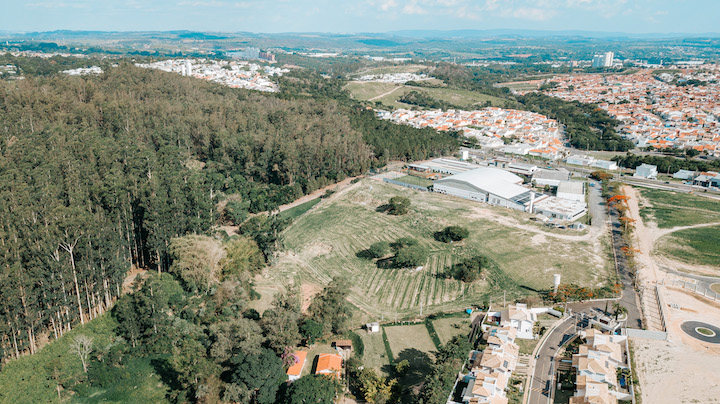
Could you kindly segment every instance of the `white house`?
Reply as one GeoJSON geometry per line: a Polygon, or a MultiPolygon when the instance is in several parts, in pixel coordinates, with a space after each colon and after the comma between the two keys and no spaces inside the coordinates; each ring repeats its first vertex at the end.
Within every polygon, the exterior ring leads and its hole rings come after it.
{"type": "Polygon", "coordinates": [[[537,315],[528,309],[526,304],[521,304],[519,303],[515,305],[509,305],[508,308],[501,311],[501,316],[500,325],[514,327],[517,329],[517,338],[524,339],[534,339],[533,327],[535,322],[537,321],[537,315]]]}
{"type": "Polygon", "coordinates": [[[366,330],[371,333],[375,333],[380,331],[380,327],[379,322],[373,322],[371,323],[367,323],[366,326],[366,330]]]}
{"type": "Polygon", "coordinates": [[[635,172],[633,176],[635,177],[639,177],[651,179],[657,179],[657,166],[653,165],[645,164],[643,163],[642,165],[637,167],[635,172]]]}
{"type": "Polygon", "coordinates": [[[539,214],[549,218],[556,218],[562,220],[574,221],[584,216],[587,212],[587,205],[584,201],[580,201],[550,196],[533,204],[533,213],[539,214]]]}
{"type": "Polygon", "coordinates": [[[673,174],[673,178],[684,180],[691,180],[695,177],[695,173],[694,171],[684,170],[682,169],[677,172],[673,174]]]}
{"type": "Polygon", "coordinates": [[[618,170],[618,166],[616,162],[605,160],[597,160],[589,165],[593,167],[609,170],[618,170]]]}

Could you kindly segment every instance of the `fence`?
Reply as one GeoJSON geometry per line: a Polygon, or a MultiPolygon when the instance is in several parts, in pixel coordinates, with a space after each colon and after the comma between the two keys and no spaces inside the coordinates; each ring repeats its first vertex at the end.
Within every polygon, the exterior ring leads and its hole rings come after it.
{"type": "Polygon", "coordinates": [[[678,279],[674,279],[669,283],[674,286],[678,286],[684,289],[689,290],[693,292],[716,302],[720,302],[720,295],[709,288],[709,285],[703,283],[693,282],[678,279]]]}
{"type": "Polygon", "coordinates": [[[409,188],[417,190],[426,192],[428,191],[428,187],[426,186],[422,186],[403,182],[388,178],[384,178],[383,180],[384,182],[392,184],[409,188]]]}

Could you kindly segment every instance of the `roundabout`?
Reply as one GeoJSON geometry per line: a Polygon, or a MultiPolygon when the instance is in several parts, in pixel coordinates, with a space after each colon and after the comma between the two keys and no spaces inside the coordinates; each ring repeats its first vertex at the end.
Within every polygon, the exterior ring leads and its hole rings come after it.
{"type": "Polygon", "coordinates": [[[716,344],[720,344],[720,328],[716,326],[702,322],[696,321],[686,321],[681,324],[681,329],[687,334],[692,337],[705,342],[716,344]]]}

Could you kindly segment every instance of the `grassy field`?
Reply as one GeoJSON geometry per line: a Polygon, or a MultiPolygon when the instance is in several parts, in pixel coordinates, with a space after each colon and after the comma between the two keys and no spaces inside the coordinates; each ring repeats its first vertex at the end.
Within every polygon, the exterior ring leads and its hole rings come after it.
{"type": "Polygon", "coordinates": [[[387,370],[386,368],[390,363],[391,360],[387,356],[382,337],[382,333],[368,333],[364,331],[358,332],[364,344],[363,364],[367,367],[371,367],[382,373],[387,374],[387,370]]]}
{"type": "Polygon", "coordinates": [[[87,374],[83,373],[81,362],[77,354],[71,352],[69,348],[72,338],[79,334],[91,337],[96,346],[117,343],[118,338],[113,331],[118,324],[107,314],[76,328],[58,340],[52,342],[34,355],[22,357],[6,364],[0,373],[0,402],[9,403],[26,403],[75,402],[152,402],[156,403],[167,402],[165,395],[167,388],[161,381],[156,369],[151,365],[151,360],[146,358],[133,358],[124,362],[124,371],[116,374],[125,376],[112,381],[112,385],[103,388],[88,387],[87,374]],[[62,385],[60,401],[56,389],[57,379],[62,385]],[[67,390],[73,388],[74,392],[67,390]]]}
{"type": "Polygon", "coordinates": [[[429,186],[433,184],[433,181],[428,179],[418,177],[409,175],[408,175],[401,177],[394,180],[414,185],[425,186],[425,187],[429,186]]]}
{"type": "Polygon", "coordinates": [[[397,101],[403,96],[412,91],[421,91],[426,93],[436,99],[445,101],[449,103],[467,108],[480,108],[488,101],[494,106],[503,106],[507,101],[503,99],[471,91],[441,87],[439,88],[420,87],[391,83],[363,82],[350,82],[345,87],[352,95],[354,99],[365,101],[372,99],[380,102],[384,107],[391,108],[409,108],[413,106],[397,101]],[[387,93],[390,93],[377,99],[373,99],[387,93]]]}
{"type": "Polygon", "coordinates": [[[716,293],[720,294],[720,283],[717,283],[710,285],[710,288],[716,293]]]}
{"type": "Polygon", "coordinates": [[[444,318],[431,320],[440,340],[444,344],[451,340],[456,335],[468,335],[470,332],[470,321],[469,317],[453,317],[449,318],[444,318]]]}
{"type": "Polygon", "coordinates": [[[720,226],[712,226],[710,227],[704,227],[688,229],[675,232],[661,239],[656,249],[661,254],[688,264],[720,267],[720,246],[717,244],[720,239],[720,226]]]}
{"type": "Polygon", "coordinates": [[[398,66],[386,66],[371,68],[364,69],[354,73],[352,76],[357,77],[368,75],[384,74],[389,73],[416,73],[428,68],[428,66],[422,65],[403,64],[398,66]]]}
{"type": "Polygon", "coordinates": [[[393,353],[396,358],[408,355],[403,353],[407,351],[414,353],[420,351],[430,355],[436,348],[431,339],[424,324],[418,324],[414,325],[404,325],[384,327],[393,353]]]}
{"type": "Polygon", "coordinates": [[[295,219],[308,211],[313,207],[318,204],[321,200],[321,198],[318,198],[311,200],[284,211],[279,214],[281,218],[288,219],[295,219]]]}
{"type": "Polygon", "coordinates": [[[659,228],[670,228],[678,226],[684,226],[705,223],[720,222],[720,204],[717,200],[699,196],[654,189],[638,188],[642,196],[647,202],[641,201],[640,208],[640,213],[644,221],[652,221],[656,222],[659,228]]]}
{"type": "Polygon", "coordinates": [[[564,282],[596,287],[603,283],[612,272],[605,250],[598,254],[596,243],[590,240],[571,241],[553,238],[530,221],[528,214],[437,194],[416,191],[366,179],[324,200],[313,209],[296,220],[282,235],[286,251],[280,255],[263,280],[256,282],[256,289],[262,291],[293,284],[323,285],[339,275],[348,278],[353,286],[348,300],[361,309],[356,312],[356,322],[377,321],[383,313],[388,320],[396,315],[401,319],[418,315],[421,301],[426,313],[459,310],[493,296],[502,296],[504,290],[510,298],[532,293],[527,289],[550,288],[554,272],[562,274],[564,282]],[[371,261],[357,257],[356,253],[367,248],[376,241],[393,241],[402,237],[414,237],[432,253],[421,271],[379,268],[371,261]],[[486,273],[486,279],[467,284],[440,276],[454,263],[479,253],[487,255],[497,263],[497,269],[486,273]],[[470,230],[470,237],[461,243],[446,244],[435,241],[432,234],[448,225],[462,225],[470,230]],[[389,198],[398,195],[408,196],[413,202],[408,215],[394,216],[375,211],[377,207],[387,202],[389,198]],[[501,225],[479,215],[486,211],[501,214],[536,231],[501,225]]]}

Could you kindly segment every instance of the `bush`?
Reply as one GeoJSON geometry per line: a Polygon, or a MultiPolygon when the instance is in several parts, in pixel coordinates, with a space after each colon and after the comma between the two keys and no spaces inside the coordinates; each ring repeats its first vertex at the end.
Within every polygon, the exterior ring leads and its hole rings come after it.
{"type": "Polygon", "coordinates": [[[461,241],[469,236],[469,230],[463,227],[459,226],[449,226],[441,231],[435,233],[434,236],[436,240],[442,242],[447,243],[461,241]]]}
{"type": "Polygon", "coordinates": [[[399,268],[408,267],[414,267],[423,265],[426,261],[428,257],[428,251],[423,246],[417,245],[402,247],[397,253],[394,259],[394,265],[399,268]]]}
{"type": "Polygon", "coordinates": [[[367,250],[368,254],[371,258],[375,258],[375,259],[384,257],[386,255],[390,252],[390,247],[389,243],[384,241],[380,241],[372,244],[367,250]]]}
{"type": "Polygon", "coordinates": [[[479,279],[483,269],[487,269],[491,265],[492,261],[488,258],[482,255],[478,255],[471,258],[466,259],[459,263],[454,265],[448,270],[447,275],[455,279],[468,283],[473,282],[479,279]]]}
{"type": "Polygon", "coordinates": [[[410,202],[408,198],[400,196],[396,196],[391,198],[390,199],[388,205],[387,212],[392,215],[403,215],[409,212],[410,202]]]}

